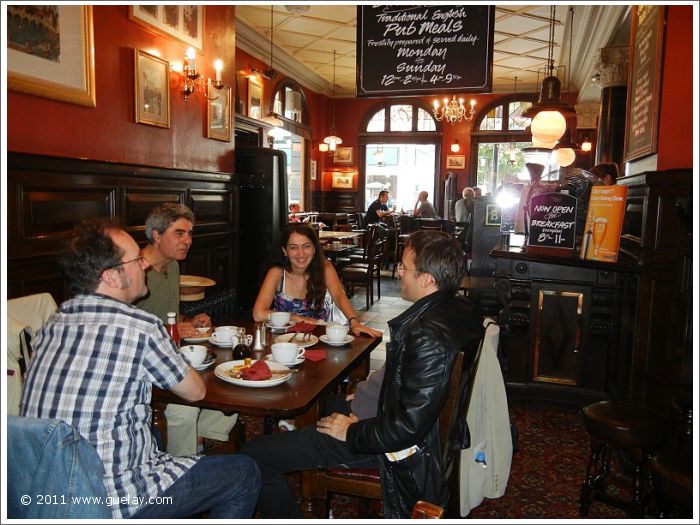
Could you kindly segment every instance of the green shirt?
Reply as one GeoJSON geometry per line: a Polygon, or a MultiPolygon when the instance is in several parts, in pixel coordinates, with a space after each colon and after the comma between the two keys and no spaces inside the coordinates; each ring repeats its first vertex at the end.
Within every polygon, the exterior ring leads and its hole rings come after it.
{"type": "Polygon", "coordinates": [[[179,280],[180,274],[178,261],[174,260],[167,265],[165,269],[165,273],[161,273],[152,268],[146,271],[146,283],[149,291],[148,295],[134,303],[138,308],[158,316],[166,325],[168,312],[176,312],[179,320],[179,280]]]}

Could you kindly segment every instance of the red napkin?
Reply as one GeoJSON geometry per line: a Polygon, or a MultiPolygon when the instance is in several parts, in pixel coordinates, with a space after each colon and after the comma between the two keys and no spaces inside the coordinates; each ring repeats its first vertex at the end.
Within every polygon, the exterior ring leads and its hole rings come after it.
{"type": "Polygon", "coordinates": [[[247,380],[253,380],[257,381],[270,379],[272,376],[270,369],[266,362],[263,360],[258,360],[249,367],[242,370],[242,379],[247,380]]]}
{"type": "Polygon", "coordinates": [[[307,360],[314,361],[318,361],[326,359],[327,355],[325,350],[316,350],[306,349],[304,355],[307,360]]]}
{"type": "Polygon", "coordinates": [[[295,325],[287,330],[287,332],[302,332],[306,333],[314,331],[317,325],[310,323],[300,322],[295,325]]]}

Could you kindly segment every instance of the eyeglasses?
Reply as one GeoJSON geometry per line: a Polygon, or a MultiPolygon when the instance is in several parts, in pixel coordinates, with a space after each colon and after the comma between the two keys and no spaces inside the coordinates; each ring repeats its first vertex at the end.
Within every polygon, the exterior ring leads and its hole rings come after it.
{"type": "Polygon", "coordinates": [[[107,267],[105,270],[112,269],[129,264],[133,262],[139,262],[139,263],[144,259],[143,255],[138,257],[131,260],[118,263],[107,267]]]}
{"type": "MultiPolygon", "coordinates": [[[[408,268],[403,265],[403,263],[399,262],[397,266],[397,272],[399,273],[403,273],[407,271],[419,271],[415,268],[408,268]]],[[[418,273],[422,273],[424,272],[420,272],[418,273]]]]}

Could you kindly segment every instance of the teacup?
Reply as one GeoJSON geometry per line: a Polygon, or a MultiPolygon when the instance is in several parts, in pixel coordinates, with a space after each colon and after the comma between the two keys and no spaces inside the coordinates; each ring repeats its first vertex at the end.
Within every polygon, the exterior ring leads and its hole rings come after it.
{"type": "Polygon", "coordinates": [[[304,355],[306,349],[300,348],[296,343],[284,342],[279,343],[275,343],[271,345],[271,350],[274,361],[283,364],[292,364],[304,355]]]}
{"type": "Polygon", "coordinates": [[[348,326],[343,324],[335,323],[331,323],[326,326],[326,335],[329,341],[337,343],[344,342],[346,338],[348,331],[348,326]]]}
{"type": "Polygon", "coordinates": [[[207,347],[202,345],[187,345],[180,347],[180,350],[183,355],[191,365],[191,366],[196,367],[201,365],[206,357],[207,353],[207,347]]]}
{"type": "Polygon", "coordinates": [[[291,317],[291,313],[287,312],[272,312],[270,315],[270,321],[273,327],[279,328],[287,326],[289,324],[291,317]]]}
{"type": "Polygon", "coordinates": [[[196,331],[202,336],[206,336],[209,332],[211,329],[211,327],[195,327],[196,331]]]}
{"type": "Polygon", "coordinates": [[[213,337],[216,342],[226,344],[232,341],[235,336],[237,340],[238,327],[232,326],[218,326],[214,332],[213,337]]]}

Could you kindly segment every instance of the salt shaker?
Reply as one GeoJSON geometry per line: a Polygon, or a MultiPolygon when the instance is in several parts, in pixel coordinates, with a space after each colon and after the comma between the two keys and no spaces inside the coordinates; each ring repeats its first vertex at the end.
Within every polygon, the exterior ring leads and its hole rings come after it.
{"type": "Polygon", "coordinates": [[[266,342],[266,333],[264,323],[258,323],[256,327],[254,347],[254,350],[264,350],[266,342]]]}

